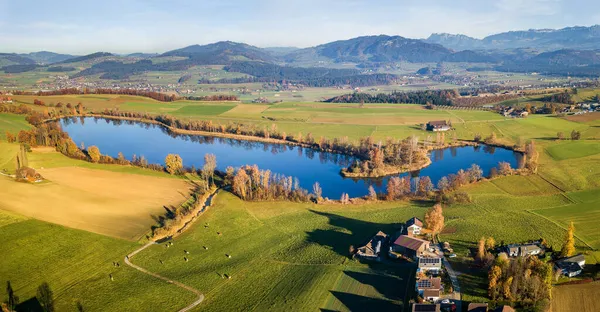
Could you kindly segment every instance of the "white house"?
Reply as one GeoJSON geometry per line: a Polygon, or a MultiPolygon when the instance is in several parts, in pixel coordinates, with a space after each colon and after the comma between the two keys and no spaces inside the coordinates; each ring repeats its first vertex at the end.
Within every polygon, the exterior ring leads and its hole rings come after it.
{"type": "Polygon", "coordinates": [[[582,272],[585,265],[585,257],[581,254],[567,258],[564,258],[557,261],[555,265],[556,265],[557,270],[561,271],[563,275],[570,277],[578,276],[582,272]]]}
{"type": "Polygon", "coordinates": [[[413,217],[406,222],[406,229],[408,234],[411,235],[418,235],[420,234],[423,227],[423,222],[419,219],[415,217],[413,217]]]}

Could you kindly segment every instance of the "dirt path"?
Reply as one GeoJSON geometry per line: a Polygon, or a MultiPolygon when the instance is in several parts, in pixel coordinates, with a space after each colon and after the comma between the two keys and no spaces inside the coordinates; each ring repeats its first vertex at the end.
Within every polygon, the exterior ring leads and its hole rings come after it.
{"type": "Polygon", "coordinates": [[[204,300],[204,295],[198,290],[177,281],[172,280],[155,273],[149,271],[130,262],[131,258],[138,253],[151,246],[158,243],[153,242],[149,242],[149,243],[132,252],[124,258],[124,262],[128,265],[137,270],[141,272],[175,285],[186,290],[191,292],[197,295],[198,299],[191,304],[184,308],[178,311],[183,312],[189,311],[195,307],[199,304],[204,300]]]}

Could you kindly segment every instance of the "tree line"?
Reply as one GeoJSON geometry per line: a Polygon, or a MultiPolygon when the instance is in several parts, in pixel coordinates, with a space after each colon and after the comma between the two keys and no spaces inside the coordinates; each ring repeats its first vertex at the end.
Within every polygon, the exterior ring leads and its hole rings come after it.
{"type": "Polygon", "coordinates": [[[448,106],[453,105],[453,99],[459,96],[458,92],[455,90],[428,90],[424,91],[399,92],[395,91],[391,93],[381,93],[373,95],[368,93],[356,92],[349,94],[337,96],[326,100],[323,102],[336,103],[381,103],[404,104],[420,104],[424,105],[428,104],[439,105],[444,105],[448,106]]]}
{"type": "Polygon", "coordinates": [[[99,88],[94,89],[86,88],[81,89],[77,88],[66,88],[57,90],[32,92],[28,91],[13,91],[14,95],[52,96],[61,95],[73,95],[96,94],[109,94],[126,95],[147,97],[162,102],[170,102],[183,99],[189,100],[206,101],[239,101],[238,97],[234,95],[216,95],[187,97],[182,97],[172,94],[166,94],[158,92],[134,89],[121,89],[99,88]]]}

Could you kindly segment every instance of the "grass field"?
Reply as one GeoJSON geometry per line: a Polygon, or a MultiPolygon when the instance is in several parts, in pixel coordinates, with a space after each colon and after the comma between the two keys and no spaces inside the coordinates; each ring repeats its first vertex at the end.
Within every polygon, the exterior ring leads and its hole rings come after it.
{"type": "Polygon", "coordinates": [[[600,153],[600,141],[572,141],[554,145],[548,148],[547,147],[547,151],[554,159],[559,160],[571,159],[584,157],[594,155],[600,153]]]}
{"type": "Polygon", "coordinates": [[[264,203],[251,203],[243,202],[227,192],[221,192],[212,207],[200,217],[195,226],[175,240],[172,247],[154,246],[144,251],[134,259],[137,264],[188,284],[206,293],[207,299],[198,310],[208,311],[239,310],[301,311],[316,310],[324,306],[332,292],[341,294],[341,300],[355,309],[367,308],[369,302],[382,300],[400,308],[406,301],[404,292],[400,292],[390,298],[382,287],[391,285],[399,290],[406,289],[410,277],[404,268],[386,273],[385,268],[375,267],[348,260],[347,256],[349,245],[360,245],[380,229],[392,234],[398,224],[414,214],[423,215],[424,208],[395,203],[363,206],[320,206],[282,202],[264,203]],[[345,287],[337,282],[345,272],[360,272],[349,276],[358,279],[355,283],[365,284],[364,288],[375,287],[368,291],[359,291],[357,285],[345,287]],[[188,250],[189,262],[184,262],[184,250],[188,250]],[[223,274],[231,275],[232,279],[222,279],[223,274]]]}
{"type": "Polygon", "coordinates": [[[86,311],[166,311],[180,309],[194,300],[194,296],[185,292],[170,284],[162,283],[151,277],[140,273],[123,264],[123,256],[139,245],[124,240],[116,239],[83,231],[71,229],[19,216],[0,209],[0,248],[3,254],[0,258],[0,277],[3,284],[10,280],[17,297],[18,295],[23,303],[36,296],[36,288],[43,282],[48,282],[54,293],[56,311],[76,311],[76,302],[80,302],[86,311]],[[121,267],[114,267],[112,262],[120,261],[121,267]],[[114,281],[110,281],[108,274],[112,274],[114,281]]]}
{"type": "Polygon", "coordinates": [[[0,131],[0,139],[6,140],[6,133],[7,131],[16,136],[19,131],[23,130],[27,130],[31,127],[25,119],[25,116],[22,116],[11,114],[0,113],[0,129],[3,131],[0,131]]]}
{"type": "Polygon", "coordinates": [[[556,287],[552,292],[553,297],[551,303],[552,307],[552,311],[600,311],[600,303],[597,299],[600,292],[600,282],[577,285],[568,285],[556,287]]]}

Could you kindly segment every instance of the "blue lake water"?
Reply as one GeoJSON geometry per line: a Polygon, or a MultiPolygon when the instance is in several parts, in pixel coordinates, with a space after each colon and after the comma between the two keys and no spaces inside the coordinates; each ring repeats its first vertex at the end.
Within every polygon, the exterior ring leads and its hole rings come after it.
{"type": "MultiPolygon", "coordinates": [[[[101,153],[116,158],[120,151],[129,159],[134,155],[143,156],[151,163],[163,164],[167,154],[174,153],[182,157],[184,166],[200,168],[204,165],[204,154],[211,153],[216,155],[218,169],[223,171],[229,166],[237,168],[243,165],[257,165],[262,169],[268,169],[275,173],[298,178],[301,187],[311,191],[314,183],[318,181],[322,187],[324,197],[339,199],[342,193],[347,193],[352,197],[365,196],[368,192],[368,186],[373,185],[378,192],[385,192],[387,178],[377,179],[355,179],[345,178],[340,175],[340,170],[354,161],[352,157],[337,154],[320,152],[310,149],[282,144],[273,144],[207,136],[185,135],[177,135],[160,126],[136,122],[87,117],[62,119],[60,122],[64,131],[68,133],[77,145],[83,143],[87,146],[97,145],[101,153]]],[[[486,175],[502,161],[510,163],[513,168],[517,168],[522,154],[505,149],[486,146],[478,147],[469,146],[439,150],[431,152],[432,164],[417,172],[402,174],[416,176],[429,176],[434,184],[442,177],[456,172],[461,169],[467,169],[473,164],[479,165],[486,175]]]]}

